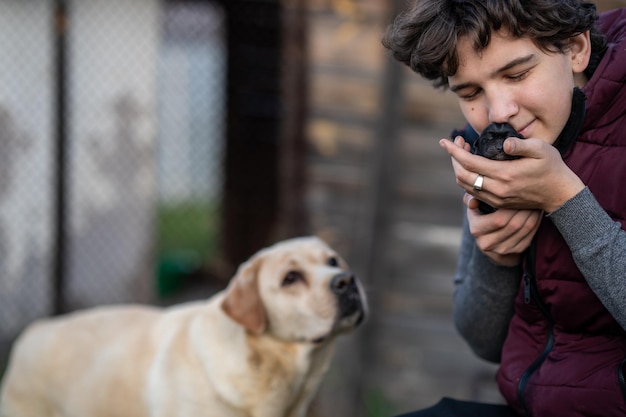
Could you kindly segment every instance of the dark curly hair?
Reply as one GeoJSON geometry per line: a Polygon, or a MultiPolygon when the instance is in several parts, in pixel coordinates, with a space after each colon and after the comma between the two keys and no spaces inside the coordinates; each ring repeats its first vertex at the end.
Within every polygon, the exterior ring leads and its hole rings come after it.
{"type": "Polygon", "coordinates": [[[412,8],[400,14],[387,29],[382,40],[383,45],[392,51],[394,58],[407,65],[415,72],[434,82],[434,86],[446,89],[448,85],[448,77],[455,74],[459,65],[457,46],[459,38],[466,37],[471,40],[476,51],[480,51],[488,46],[493,31],[506,30],[513,38],[528,37],[540,48],[547,52],[564,52],[570,38],[590,30],[592,57],[590,64],[585,72],[589,76],[593,73],[606,49],[606,38],[595,26],[598,16],[595,5],[577,0],[417,0],[412,8]]]}

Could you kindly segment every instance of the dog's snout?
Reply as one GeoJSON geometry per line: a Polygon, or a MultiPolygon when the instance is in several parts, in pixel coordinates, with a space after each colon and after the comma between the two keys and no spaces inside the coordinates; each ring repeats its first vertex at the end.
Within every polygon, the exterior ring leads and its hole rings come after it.
{"type": "Polygon", "coordinates": [[[366,302],[365,297],[362,293],[360,285],[356,276],[351,273],[340,273],[332,278],[330,285],[330,289],[337,299],[338,312],[337,316],[339,320],[348,320],[342,323],[343,326],[351,327],[356,326],[362,322],[365,316],[366,310],[366,302]]]}
{"type": "Polygon", "coordinates": [[[331,288],[334,293],[339,295],[344,294],[350,290],[354,286],[355,282],[355,277],[351,274],[344,273],[336,275],[332,280],[331,283],[331,288]]]}

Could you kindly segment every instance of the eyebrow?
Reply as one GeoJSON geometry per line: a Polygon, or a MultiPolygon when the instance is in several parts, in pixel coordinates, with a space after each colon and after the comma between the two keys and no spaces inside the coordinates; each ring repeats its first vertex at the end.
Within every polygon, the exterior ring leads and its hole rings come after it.
{"type": "MultiPolygon", "coordinates": [[[[509,62],[491,73],[490,77],[493,77],[500,73],[504,72],[519,65],[524,64],[531,61],[535,58],[535,54],[529,54],[529,55],[517,58],[509,62]]],[[[450,86],[450,90],[456,93],[456,92],[465,88],[470,87],[474,85],[471,81],[466,83],[458,84],[459,85],[450,86]]]]}

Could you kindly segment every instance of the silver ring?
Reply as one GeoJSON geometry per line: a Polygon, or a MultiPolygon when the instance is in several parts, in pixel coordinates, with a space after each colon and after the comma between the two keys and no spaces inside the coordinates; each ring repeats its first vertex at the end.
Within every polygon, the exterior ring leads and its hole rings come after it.
{"type": "Polygon", "coordinates": [[[473,189],[477,191],[481,191],[483,188],[484,175],[479,174],[476,179],[473,185],[473,189]]]}

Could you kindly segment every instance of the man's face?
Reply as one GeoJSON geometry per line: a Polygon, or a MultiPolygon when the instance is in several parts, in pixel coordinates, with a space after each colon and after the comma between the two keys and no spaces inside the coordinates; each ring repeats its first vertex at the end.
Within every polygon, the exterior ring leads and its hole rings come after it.
{"type": "Polygon", "coordinates": [[[571,50],[564,53],[545,53],[528,38],[514,38],[495,32],[488,47],[480,52],[476,52],[467,38],[460,38],[458,48],[460,63],[457,73],[449,78],[450,89],[458,96],[461,109],[467,121],[477,132],[481,132],[488,124],[494,122],[510,124],[526,138],[538,138],[553,144],[567,122],[571,109],[572,92],[575,82],[571,50]]]}

